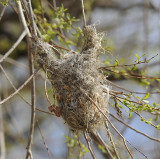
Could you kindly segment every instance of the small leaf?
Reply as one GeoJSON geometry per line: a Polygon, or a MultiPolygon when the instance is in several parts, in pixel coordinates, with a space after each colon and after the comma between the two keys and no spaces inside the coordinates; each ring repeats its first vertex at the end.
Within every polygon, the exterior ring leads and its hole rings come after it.
{"type": "Polygon", "coordinates": [[[124,100],[123,103],[125,106],[129,106],[130,104],[130,102],[126,100],[124,100]]]}
{"type": "Polygon", "coordinates": [[[148,63],[152,60],[147,60],[146,63],[148,63]]]}
{"type": "Polygon", "coordinates": [[[154,121],[157,121],[158,119],[158,115],[156,115],[154,119],[154,121]]]}
{"type": "Polygon", "coordinates": [[[150,102],[147,100],[141,100],[147,104],[150,102]]]}
{"type": "Polygon", "coordinates": [[[154,109],[155,107],[156,109],[156,105],[157,106],[155,102],[153,104],[154,109]]]}
{"type": "Polygon", "coordinates": [[[128,97],[131,98],[132,94],[133,93],[129,92],[128,97]]]}
{"type": "Polygon", "coordinates": [[[140,58],[136,53],[136,56],[138,60],[138,62],[140,58]]]}
{"type": "Polygon", "coordinates": [[[131,113],[130,111],[128,118],[130,119],[131,117],[131,113]]]}
{"type": "Polygon", "coordinates": [[[114,66],[118,66],[119,62],[118,60],[115,60],[114,66]]]}
{"type": "Polygon", "coordinates": [[[150,97],[150,93],[147,93],[144,97],[143,99],[148,99],[150,97]]]}
{"type": "Polygon", "coordinates": [[[160,129],[160,125],[157,125],[157,129],[160,129]]]}

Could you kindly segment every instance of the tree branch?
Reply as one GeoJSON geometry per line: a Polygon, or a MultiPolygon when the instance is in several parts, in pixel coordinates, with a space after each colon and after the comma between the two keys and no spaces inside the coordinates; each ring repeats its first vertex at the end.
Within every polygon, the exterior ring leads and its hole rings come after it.
{"type": "Polygon", "coordinates": [[[4,6],[0,14],[0,22],[4,14],[6,7],[7,6],[4,6]]]}
{"type": "Polygon", "coordinates": [[[1,63],[6,59],[4,58],[8,57],[19,44],[25,36],[26,34],[26,30],[24,30],[21,35],[20,35],[18,39],[11,48],[8,52],[6,52],[4,56],[0,59],[0,63],[1,63]]]}
{"type": "MultiPolygon", "coordinates": [[[[3,117],[2,108],[0,104],[0,153],[1,151],[0,155],[0,159],[5,159],[6,154],[5,143],[4,131],[3,122],[3,117]]],[[[1,95],[0,97],[1,99],[1,95]]]]}
{"type": "Polygon", "coordinates": [[[90,144],[89,140],[88,140],[86,132],[82,133],[84,134],[84,138],[85,138],[90,152],[93,159],[97,159],[96,158],[90,144]]]}
{"type": "Polygon", "coordinates": [[[141,132],[127,124],[128,123],[123,122],[123,121],[112,114],[107,111],[107,113],[118,121],[123,124],[137,133],[138,133],[150,139],[151,140],[155,141],[160,142],[160,139],[157,139],[150,136],[146,134],[141,132]]]}
{"type": "MultiPolygon", "coordinates": [[[[32,107],[31,116],[30,129],[30,133],[28,139],[28,143],[26,149],[27,150],[26,155],[26,159],[28,159],[30,157],[31,159],[33,158],[32,155],[31,144],[32,146],[33,138],[34,129],[36,114],[36,98],[35,81],[35,76],[34,76],[31,81],[31,103],[32,107]]],[[[33,74],[34,70],[34,54],[36,54],[33,49],[32,46],[32,42],[29,36],[27,36],[28,52],[29,60],[30,74],[33,74]]],[[[29,0],[28,1],[29,14],[32,26],[33,32],[32,31],[33,36],[36,36],[37,34],[34,23],[33,14],[31,3],[31,1],[29,0]]],[[[35,50],[36,52],[36,49],[35,50]]]]}
{"type": "Polygon", "coordinates": [[[16,91],[6,98],[0,101],[0,104],[2,104],[6,102],[13,97],[18,93],[19,93],[19,91],[23,89],[31,80],[39,70],[39,68],[25,81],[16,91]]]}
{"type": "Polygon", "coordinates": [[[52,159],[51,155],[49,151],[49,149],[47,145],[44,137],[41,130],[40,125],[38,121],[38,119],[36,120],[39,131],[42,138],[43,142],[48,154],[49,159],[52,159]]]}
{"type": "Polygon", "coordinates": [[[18,13],[19,17],[20,15],[20,19],[25,30],[26,30],[28,37],[31,37],[31,35],[27,25],[23,11],[22,6],[20,0],[17,0],[18,6],[19,15],[18,13]]]}
{"type": "Polygon", "coordinates": [[[108,124],[109,123],[105,122],[105,126],[107,130],[107,134],[108,136],[114,151],[115,155],[117,159],[121,159],[120,158],[116,149],[112,136],[109,129],[108,124]]]}

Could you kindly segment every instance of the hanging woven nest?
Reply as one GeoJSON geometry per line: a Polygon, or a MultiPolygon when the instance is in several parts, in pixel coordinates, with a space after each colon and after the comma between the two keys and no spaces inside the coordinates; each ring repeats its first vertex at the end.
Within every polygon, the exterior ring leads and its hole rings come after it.
{"type": "Polygon", "coordinates": [[[84,28],[84,39],[85,43],[80,53],[68,53],[59,59],[57,59],[53,53],[52,47],[48,44],[39,39],[34,40],[34,44],[36,44],[37,52],[37,60],[39,64],[43,65],[43,68],[49,70],[48,76],[55,91],[57,102],[58,100],[58,106],[61,111],[61,115],[68,125],[74,130],[80,130],[85,131],[86,129],[90,131],[99,127],[104,120],[103,116],[96,107],[91,100],[88,99],[87,96],[91,98],[99,107],[104,113],[107,108],[106,104],[107,104],[108,95],[104,94],[102,85],[104,84],[103,75],[99,70],[100,61],[98,59],[98,52],[101,48],[101,42],[103,35],[97,32],[94,26],[91,25],[84,28]]]}

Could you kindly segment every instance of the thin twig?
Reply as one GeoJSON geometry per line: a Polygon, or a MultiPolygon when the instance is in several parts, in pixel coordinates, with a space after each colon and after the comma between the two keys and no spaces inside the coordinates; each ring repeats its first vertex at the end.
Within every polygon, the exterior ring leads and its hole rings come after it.
{"type": "MultiPolygon", "coordinates": [[[[147,119],[146,119],[137,112],[136,111],[132,111],[132,109],[130,107],[126,106],[129,110],[133,112],[142,119],[144,120],[142,121],[147,121],[147,119]]],[[[149,124],[157,129],[157,128],[156,124],[155,126],[152,122],[149,124]]],[[[124,104],[123,101],[121,101],[118,97],[117,100],[118,100],[123,104],[124,104]]]]}
{"type": "MultiPolygon", "coordinates": [[[[160,77],[151,77],[138,74],[134,75],[125,74],[128,72],[123,73],[124,72],[117,72],[113,70],[106,68],[104,69],[106,70],[113,73],[123,75],[121,76],[125,76],[131,78],[144,79],[156,79],[154,80],[159,79],[160,79],[160,77]]],[[[130,72],[128,73],[132,74],[132,72],[130,72]]]]}
{"type": "MultiPolygon", "coordinates": [[[[27,65],[26,65],[23,63],[17,61],[9,57],[5,58],[5,61],[16,66],[20,67],[21,68],[28,69],[27,65]]],[[[4,56],[0,54],[0,58],[2,58],[4,56]]]]}
{"type": "Polygon", "coordinates": [[[8,57],[19,44],[25,36],[26,34],[26,30],[24,30],[21,35],[20,35],[18,39],[11,48],[8,52],[6,52],[4,56],[0,59],[0,63],[1,63],[6,59],[4,58],[8,57]]]}
{"type": "MultiPolygon", "coordinates": [[[[1,65],[0,66],[0,67],[5,76],[11,85],[14,89],[16,92],[17,90],[16,88],[10,79],[9,78],[7,74],[1,65]]],[[[17,94],[18,94],[24,101],[27,105],[32,106],[30,102],[27,101],[19,92],[19,90],[17,94]]],[[[55,115],[53,113],[42,110],[43,109],[36,108],[37,111],[45,113],[49,115],[55,115]]]]}
{"type": "MultiPolygon", "coordinates": [[[[107,80],[107,83],[109,83],[114,86],[118,88],[127,92],[130,92],[136,94],[146,94],[147,92],[142,92],[132,91],[125,88],[121,87],[116,84],[112,82],[107,80]]],[[[160,91],[156,91],[158,92],[148,92],[148,93],[152,94],[156,94],[160,93],[160,91]]]]}
{"type": "Polygon", "coordinates": [[[144,153],[139,150],[134,146],[127,140],[126,140],[130,145],[131,146],[137,151],[141,154],[147,159],[149,158],[144,154],[144,153]]]}
{"type": "MultiPolygon", "coordinates": [[[[14,89],[16,92],[17,90],[13,83],[10,79],[6,72],[0,63],[0,67],[5,76],[11,85],[14,89]]],[[[17,93],[21,95],[19,92],[17,93]]],[[[23,98],[23,97],[22,96],[22,98],[23,98]]]]}
{"type": "MultiPolygon", "coordinates": [[[[26,0],[22,0],[22,4],[23,4],[25,10],[26,16],[29,22],[30,22],[29,17],[29,13],[28,4],[26,0]]],[[[34,20],[33,22],[35,27],[38,34],[38,36],[42,38],[42,37],[41,33],[35,22],[34,20]]],[[[33,12],[34,19],[38,20],[37,19],[36,17],[33,12]]],[[[42,27],[41,29],[43,29],[42,27]]]]}
{"type": "MultiPolygon", "coordinates": [[[[5,143],[4,129],[3,124],[3,117],[2,108],[0,104],[0,153],[1,151],[0,155],[0,159],[5,159],[6,154],[5,143]]],[[[0,98],[1,100],[1,95],[0,98]]]]}
{"type": "MultiPolygon", "coordinates": [[[[31,148],[33,140],[34,127],[35,123],[36,115],[36,98],[35,81],[35,76],[34,76],[31,81],[31,101],[32,109],[31,114],[30,131],[28,139],[28,142],[26,150],[27,150],[26,155],[26,159],[27,159],[32,156],[32,152],[31,148]]],[[[37,53],[33,52],[32,44],[31,40],[29,36],[27,36],[28,52],[29,60],[30,74],[33,74],[35,68],[34,67],[34,57],[33,55],[37,53]]],[[[33,32],[32,31],[33,36],[37,36],[36,27],[35,29],[33,14],[31,3],[31,2],[32,1],[28,0],[29,10],[29,14],[32,26],[33,32]]],[[[36,49],[35,50],[36,52],[36,49]]]]}
{"type": "Polygon", "coordinates": [[[27,25],[23,11],[22,7],[21,2],[20,0],[17,0],[18,5],[18,9],[20,17],[21,23],[22,21],[23,26],[27,33],[28,37],[31,37],[31,35],[27,25]]]}
{"type": "Polygon", "coordinates": [[[18,16],[18,11],[17,10],[13,5],[11,2],[8,2],[11,7],[16,13],[18,16]]]}
{"type": "Polygon", "coordinates": [[[1,101],[0,100],[0,104],[2,104],[6,102],[13,97],[21,90],[26,86],[35,75],[39,70],[39,67],[25,82],[14,92],[9,96],[1,101]]]}
{"type": "Polygon", "coordinates": [[[106,115],[107,119],[107,120],[111,126],[121,137],[123,141],[126,148],[126,149],[130,155],[132,159],[134,159],[126,143],[126,140],[123,136],[115,127],[106,115]]]}
{"type": "Polygon", "coordinates": [[[82,11],[83,15],[84,26],[86,26],[86,19],[85,15],[84,6],[83,0],[81,0],[82,11]]]}
{"type": "Polygon", "coordinates": [[[109,123],[105,122],[105,126],[107,130],[107,134],[111,143],[115,154],[117,159],[121,159],[120,158],[116,149],[116,147],[113,140],[112,136],[109,129],[108,124],[109,123]]]}
{"type": "MultiPolygon", "coordinates": [[[[110,156],[112,159],[114,159],[114,158],[111,152],[106,144],[103,140],[98,132],[95,133],[97,134],[95,134],[97,138],[101,144],[102,145],[104,146],[107,152],[110,156]]],[[[117,159],[118,159],[118,158],[117,157],[117,159]]]]}
{"type": "Polygon", "coordinates": [[[159,55],[157,53],[156,55],[150,58],[151,59],[146,59],[143,61],[139,61],[136,63],[131,64],[117,65],[116,66],[114,65],[101,67],[100,69],[104,69],[110,67],[115,67],[113,68],[118,67],[126,67],[135,66],[139,64],[142,64],[147,63],[157,56],[159,55]]]}
{"type": "Polygon", "coordinates": [[[41,17],[44,23],[44,15],[42,3],[42,0],[40,0],[41,12],[41,17]]]}
{"type": "MultiPolygon", "coordinates": [[[[35,83],[35,76],[34,76],[31,81],[31,103],[32,107],[31,116],[30,129],[30,133],[28,139],[28,143],[26,149],[27,150],[26,155],[26,159],[27,159],[32,156],[31,145],[33,141],[34,126],[35,122],[35,114],[36,102],[36,98],[35,83]]],[[[34,61],[33,57],[32,48],[31,49],[32,45],[31,42],[29,38],[27,38],[28,43],[29,59],[30,70],[30,74],[33,74],[34,70],[34,61]]]]}
{"type": "Polygon", "coordinates": [[[88,140],[86,132],[83,133],[85,138],[90,152],[93,159],[97,159],[96,158],[90,144],[89,140],[88,140]]]}
{"type": "Polygon", "coordinates": [[[49,158],[52,159],[50,152],[45,140],[44,136],[40,127],[40,125],[38,121],[38,119],[36,119],[37,125],[42,138],[43,142],[48,154],[49,158]]]}
{"type": "MultiPolygon", "coordinates": [[[[16,92],[17,90],[16,88],[10,79],[9,78],[7,74],[1,65],[0,66],[0,67],[5,76],[11,85],[14,89],[16,92]]],[[[24,100],[24,101],[27,105],[31,106],[31,103],[26,100],[19,92],[19,90],[17,94],[24,100]]],[[[50,115],[54,115],[54,114],[40,109],[38,108],[36,108],[37,111],[45,113],[50,115]]]]}
{"type": "Polygon", "coordinates": [[[46,87],[47,81],[47,72],[46,70],[45,79],[45,93],[47,100],[50,105],[52,105],[52,104],[49,99],[47,91],[47,85],[46,87]]]}
{"type": "Polygon", "coordinates": [[[31,4],[31,0],[28,0],[28,2],[29,8],[28,6],[29,10],[29,14],[31,22],[33,33],[32,31],[33,36],[37,36],[37,33],[35,24],[34,20],[34,16],[31,4]]]}
{"type": "Polygon", "coordinates": [[[144,133],[143,133],[132,127],[120,119],[115,116],[109,112],[107,110],[107,113],[118,121],[122,123],[123,124],[137,133],[138,133],[154,141],[160,142],[160,139],[157,139],[150,136],[144,133]]]}
{"type": "Polygon", "coordinates": [[[53,4],[55,9],[56,9],[56,0],[53,0],[53,4]]]}
{"type": "Polygon", "coordinates": [[[6,7],[7,6],[4,6],[0,14],[0,22],[4,14],[6,7]]]}

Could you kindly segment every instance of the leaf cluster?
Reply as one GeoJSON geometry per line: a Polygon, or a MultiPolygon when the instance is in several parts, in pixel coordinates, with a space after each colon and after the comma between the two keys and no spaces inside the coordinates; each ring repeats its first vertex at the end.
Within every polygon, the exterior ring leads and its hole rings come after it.
{"type": "Polygon", "coordinates": [[[76,156],[73,155],[74,150],[75,152],[77,147],[78,147],[78,154],[77,159],[80,159],[85,153],[89,152],[89,151],[86,146],[87,145],[82,144],[78,139],[78,136],[76,135],[73,136],[75,137],[71,137],[65,136],[66,142],[69,149],[69,155],[71,159],[72,159],[76,156]]]}

